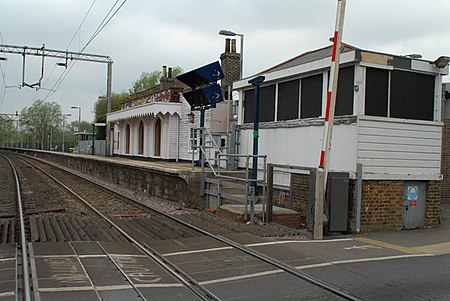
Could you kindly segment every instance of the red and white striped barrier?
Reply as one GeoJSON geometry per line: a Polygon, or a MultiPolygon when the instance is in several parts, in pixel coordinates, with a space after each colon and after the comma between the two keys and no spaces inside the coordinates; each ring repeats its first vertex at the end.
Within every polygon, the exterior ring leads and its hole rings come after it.
{"type": "Polygon", "coordinates": [[[323,136],[319,167],[324,169],[326,180],[326,175],[328,167],[329,155],[331,147],[332,133],[334,117],[337,88],[339,68],[339,64],[341,49],[342,32],[343,26],[345,7],[346,0],[338,0],[338,4],[333,41],[333,45],[331,61],[330,74],[327,96],[327,101],[325,118],[323,136]]]}

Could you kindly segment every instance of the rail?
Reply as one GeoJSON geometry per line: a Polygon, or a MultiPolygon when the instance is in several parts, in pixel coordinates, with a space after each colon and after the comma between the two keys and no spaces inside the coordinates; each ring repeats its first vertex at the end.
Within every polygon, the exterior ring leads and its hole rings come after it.
{"type": "Polygon", "coordinates": [[[13,171],[15,183],[16,183],[17,205],[18,206],[20,227],[21,247],[22,262],[23,274],[23,292],[25,301],[31,301],[31,289],[29,273],[29,262],[28,260],[29,256],[27,246],[27,242],[25,230],[25,224],[24,220],[22,202],[20,185],[17,172],[14,165],[9,158],[2,154],[1,155],[8,161],[13,171]]]}

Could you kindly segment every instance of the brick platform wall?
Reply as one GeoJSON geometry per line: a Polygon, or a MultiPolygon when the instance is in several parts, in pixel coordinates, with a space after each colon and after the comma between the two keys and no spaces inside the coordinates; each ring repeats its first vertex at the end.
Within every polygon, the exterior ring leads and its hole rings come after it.
{"type": "Polygon", "coordinates": [[[197,173],[185,171],[170,172],[159,169],[155,170],[150,167],[139,167],[117,162],[109,162],[100,157],[84,157],[80,155],[41,151],[25,150],[21,150],[20,152],[60,164],[60,165],[68,167],[117,185],[126,188],[145,193],[149,195],[178,202],[183,206],[194,208],[201,204],[204,204],[204,198],[200,197],[200,189],[202,173],[197,173]]]}

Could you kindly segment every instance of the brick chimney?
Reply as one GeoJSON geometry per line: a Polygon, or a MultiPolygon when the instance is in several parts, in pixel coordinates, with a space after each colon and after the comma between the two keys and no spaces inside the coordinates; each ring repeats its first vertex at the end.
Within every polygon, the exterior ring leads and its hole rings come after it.
{"type": "Polygon", "coordinates": [[[221,60],[221,66],[224,72],[225,78],[221,82],[222,89],[225,101],[232,98],[228,96],[228,86],[232,86],[232,83],[240,79],[240,54],[236,52],[236,40],[228,38],[225,41],[225,52],[221,54],[220,58],[221,60]]]}

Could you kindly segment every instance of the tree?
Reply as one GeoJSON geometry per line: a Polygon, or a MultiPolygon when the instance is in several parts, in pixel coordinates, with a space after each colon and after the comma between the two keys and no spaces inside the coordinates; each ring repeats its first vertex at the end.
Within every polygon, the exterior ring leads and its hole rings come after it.
{"type": "MultiPolygon", "coordinates": [[[[162,75],[161,71],[157,70],[156,70],[149,73],[150,72],[143,72],[138,80],[137,80],[132,84],[132,88],[130,89],[130,93],[136,93],[144,91],[152,88],[158,85],[162,76],[162,75]]],[[[172,77],[175,77],[183,73],[183,69],[178,66],[173,68],[172,73],[172,77]]]]}
{"type": "Polygon", "coordinates": [[[11,140],[15,132],[14,123],[12,119],[6,116],[0,115],[0,140],[2,145],[7,145],[8,142],[11,142],[11,140]]]}
{"type": "MultiPolygon", "coordinates": [[[[106,122],[107,102],[106,96],[99,97],[94,106],[94,114],[95,122],[106,122]]],[[[112,105],[111,112],[120,110],[122,102],[125,102],[131,98],[130,94],[126,91],[120,92],[122,93],[117,93],[113,92],[111,97],[112,105]]],[[[105,139],[106,135],[106,131],[105,127],[97,128],[97,139],[100,140],[105,139]]]]}
{"type": "Polygon", "coordinates": [[[36,100],[31,106],[22,110],[20,122],[21,128],[32,135],[37,140],[40,149],[45,149],[48,144],[48,138],[59,130],[62,122],[62,113],[60,105],[54,102],[45,102],[41,100],[36,100]]]}
{"type": "Polygon", "coordinates": [[[129,91],[134,94],[135,93],[141,92],[154,87],[158,85],[161,77],[161,71],[156,70],[149,73],[147,72],[143,72],[140,77],[139,79],[134,82],[133,81],[132,87],[129,91]]]}
{"type": "MultiPolygon", "coordinates": [[[[95,122],[106,122],[107,104],[107,100],[106,96],[100,96],[94,105],[94,108],[95,122]]],[[[120,110],[121,105],[124,101],[125,102],[131,98],[130,94],[128,92],[124,91],[120,93],[113,92],[111,97],[112,105],[111,110],[112,112],[120,110]]]]}

